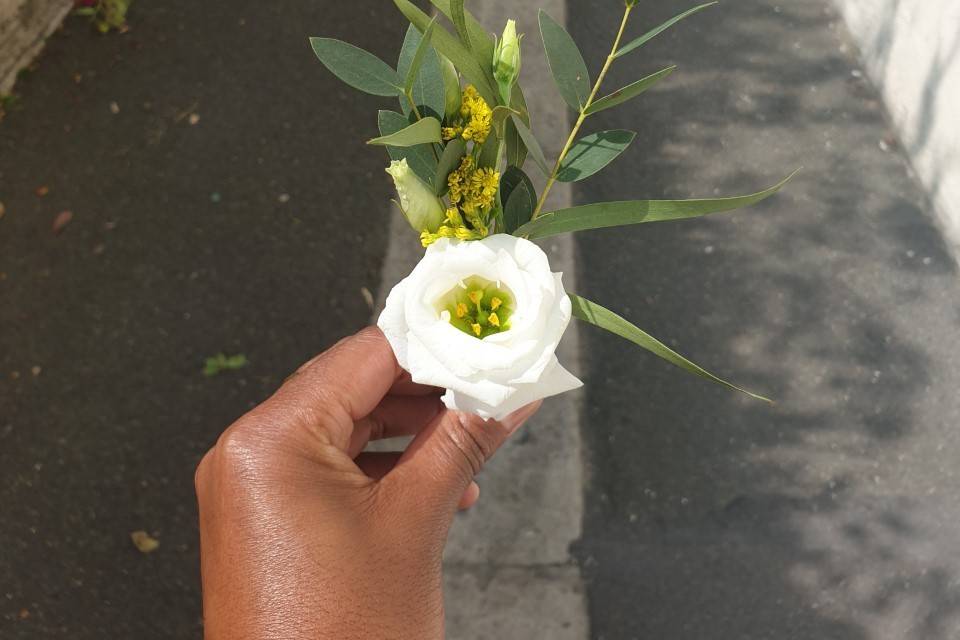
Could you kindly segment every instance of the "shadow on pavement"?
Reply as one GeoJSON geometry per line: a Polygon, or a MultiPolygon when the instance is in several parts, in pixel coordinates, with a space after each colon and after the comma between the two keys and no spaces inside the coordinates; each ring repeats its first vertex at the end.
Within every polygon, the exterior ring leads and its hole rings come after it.
{"type": "MultiPolygon", "coordinates": [[[[948,639],[960,633],[960,571],[955,465],[958,369],[951,354],[959,336],[957,268],[934,225],[929,207],[900,153],[880,149],[890,133],[879,98],[854,70],[854,51],[838,17],[824,2],[780,3],[753,0],[720,5],[679,25],[615,66],[607,91],[675,62],[681,68],[661,86],[624,108],[598,115],[588,130],[627,128],[640,132],[630,151],[606,172],[576,187],[577,202],[637,198],[680,198],[749,193],[772,184],[801,164],[806,169],[779,197],[753,209],[705,220],[579,234],[580,293],[614,309],[709,369],[778,400],[770,408],[698,380],[596,329],[584,328],[586,403],[583,421],[590,477],[584,537],[575,550],[588,581],[593,638],[795,638],[851,640],[882,638],[948,639]]],[[[591,70],[601,65],[620,11],[570,2],[572,36],[583,45],[591,70]]],[[[636,34],[689,7],[680,1],[637,8],[636,34]]]]}

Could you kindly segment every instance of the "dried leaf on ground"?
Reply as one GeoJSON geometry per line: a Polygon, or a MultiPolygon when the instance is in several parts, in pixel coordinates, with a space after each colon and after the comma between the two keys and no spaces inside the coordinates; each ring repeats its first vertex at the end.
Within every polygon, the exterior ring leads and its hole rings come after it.
{"type": "Polygon", "coordinates": [[[133,543],[139,551],[145,554],[155,551],[159,546],[159,541],[155,538],[151,537],[146,531],[139,530],[131,533],[130,536],[133,543]]]}
{"type": "Polygon", "coordinates": [[[59,235],[64,229],[73,219],[73,212],[69,210],[63,210],[54,219],[52,226],[53,235],[59,235]]]}

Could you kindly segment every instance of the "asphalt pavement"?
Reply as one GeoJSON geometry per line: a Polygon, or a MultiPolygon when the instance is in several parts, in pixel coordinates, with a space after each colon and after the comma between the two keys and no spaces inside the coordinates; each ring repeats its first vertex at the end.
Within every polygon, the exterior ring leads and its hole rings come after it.
{"type": "Polygon", "coordinates": [[[405,26],[396,10],[373,2],[134,2],[128,34],[99,37],[84,19],[70,18],[17,88],[21,100],[0,125],[0,199],[7,210],[0,222],[0,500],[0,638],[199,638],[201,612],[193,469],[222,428],[268,394],[302,362],[368,322],[371,308],[361,290],[376,291],[386,242],[392,189],[383,169],[386,154],[361,142],[375,134],[378,99],[355,92],[323,69],[308,46],[308,36],[327,34],[350,40],[388,59],[398,52],[405,26]],[[205,358],[220,353],[246,355],[248,367],[209,378],[202,374],[205,358]],[[132,546],[129,534],[143,529],[161,541],[158,551],[144,556],[132,546]],[[51,228],[61,211],[72,211],[71,221],[56,236],[51,228]]]}
{"type": "MultiPolygon", "coordinates": [[[[589,126],[638,130],[633,147],[614,167],[574,189],[575,201],[707,197],[754,192],[802,166],[804,171],[778,196],[755,208],[709,219],[579,234],[578,282],[583,294],[614,309],[708,368],[777,400],[772,408],[699,380],[637,350],[628,355],[619,339],[585,328],[581,335],[587,390],[581,427],[588,452],[585,532],[576,550],[587,580],[592,638],[843,640],[943,639],[960,637],[960,505],[958,501],[960,287],[956,266],[934,224],[931,209],[895,140],[879,97],[857,67],[856,52],[830,2],[748,0],[723,3],[689,19],[613,67],[610,90],[673,63],[680,68],[659,87],[623,108],[602,113],[589,126]]],[[[588,44],[588,66],[598,68],[621,9],[612,3],[569,3],[568,25],[577,41],[588,44]]],[[[638,3],[636,35],[690,6],[685,2],[638,3]]]]}

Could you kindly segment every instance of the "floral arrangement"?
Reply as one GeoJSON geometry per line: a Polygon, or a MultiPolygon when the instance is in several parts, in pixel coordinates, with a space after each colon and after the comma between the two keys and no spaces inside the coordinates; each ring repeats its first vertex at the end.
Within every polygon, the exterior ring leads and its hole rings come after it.
{"type": "Polygon", "coordinates": [[[553,184],[586,179],[604,168],[628,148],[636,134],[622,129],[579,135],[590,116],[635,98],[674,72],[671,66],[601,97],[600,90],[610,66],[677,22],[715,3],[696,6],[626,44],[621,41],[637,0],[628,0],[610,52],[594,84],[573,38],[543,10],[539,15],[540,35],[560,98],[578,115],[558,157],[550,164],[531,128],[531,117],[518,79],[521,67],[521,40],[514,20],[508,20],[500,38],[490,35],[464,7],[464,0],[430,0],[449,21],[452,31],[407,0],[393,1],[410,23],[395,69],[367,51],[331,38],[311,38],[312,48],[322,63],[346,84],[370,94],[399,99],[399,111],[381,110],[378,115],[379,135],[367,143],[385,147],[391,161],[387,171],[396,185],[398,207],[427,251],[412,273],[393,288],[378,322],[397,358],[416,382],[447,389],[442,401],[450,408],[498,419],[529,402],[578,387],[582,383],[559,363],[554,352],[572,316],[610,331],[699,376],[765,400],[707,372],[612,311],[563,289],[561,274],[552,272],[546,254],[530,240],[596,228],[683,219],[726,211],[759,202],[777,192],[789,179],[756,194],[718,199],[603,202],[559,210],[544,209],[553,184]],[[539,195],[525,168],[529,159],[546,180],[539,195]]]}

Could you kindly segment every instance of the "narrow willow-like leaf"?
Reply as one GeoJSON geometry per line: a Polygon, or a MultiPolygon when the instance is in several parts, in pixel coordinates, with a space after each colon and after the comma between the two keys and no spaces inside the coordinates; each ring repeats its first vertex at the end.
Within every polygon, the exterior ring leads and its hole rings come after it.
{"type": "Polygon", "coordinates": [[[593,102],[586,111],[587,114],[593,114],[620,104],[642,93],[664,78],[670,75],[677,67],[674,65],[650,75],[593,102]]]}
{"type": "MultiPolygon", "coordinates": [[[[396,160],[406,159],[410,167],[425,184],[432,185],[436,171],[437,162],[429,144],[408,147],[401,147],[387,146],[386,149],[391,159],[396,160]]],[[[408,119],[402,115],[393,111],[381,110],[378,114],[378,126],[382,136],[393,134],[403,129],[409,125],[408,119]]]]}
{"type": "Polygon", "coordinates": [[[472,51],[471,38],[466,23],[464,7],[464,0],[450,0],[450,5],[451,19],[461,42],[468,51],[472,51]]]}
{"type": "Polygon", "coordinates": [[[536,205],[536,193],[532,182],[524,172],[516,167],[512,166],[507,168],[501,181],[500,192],[501,198],[504,203],[503,210],[503,228],[501,232],[510,234],[529,220],[536,205]]]}
{"type": "Polygon", "coordinates": [[[600,171],[622,153],[631,143],[635,136],[635,132],[624,130],[608,130],[588,135],[578,140],[567,153],[559,170],[556,179],[562,182],[572,182],[582,180],[600,171]]]}
{"type": "Polygon", "coordinates": [[[713,5],[718,4],[718,2],[710,2],[698,6],[678,15],[632,41],[622,47],[614,54],[614,58],[618,58],[629,53],[638,48],[664,31],[668,29],[678,22],[704,9],[713,5]]]}
{"type": "MultiPolygon", "coordinates": [[[[465,25],[471,46],[471,52],[477,62],[489,73],[492,81],[492,62],[494,47],[493,39],[484,27],[468,10],[463,11],[465,25]]],[[[455,24],[452,0],[431,0],[432,4],[455,24]]]]}
{"type": "Polygon", "coordinates": [[[439,121],[432,117],[426,117],[392,134],[368,140],[367,144],[376,145],[384,145],[398,147],[408,147],[421,144],[441,142],[441,126],[439,121]]]}
{"type": "Polygon", "coordinates": [[[642,223],[684,219],[733,210],[760,202],[780,190],[796,173],[795,172],[769,189],[750,195],[726,198],[682,200],[644,200],[595,203],[542,214],[516,231],[514,235],[523,235],[529,238],[541,238],[562,233],[642,223]]]}
{"type": "Polygon", "coordinates": [[[544,153],[539,143],[530,129],[524,124],[520,118],[514,115],[510,119],[513,123],[521,139],[536,163],[541,169],[545,175],[549,175],[550,173],[544,153]]]}
{"type": "Polygon", "coordinates": [[[590,77],[581,53],[575,42],[566,30],[556,22],[544,11],[540,9],[539,20],[541,34],[550,70],[561,95],[570,107],[578,111],[586,104],[591,92],[590,77]]]}
{"type": "Polygon", "coordinates": [[[447,180],[450,173],[455,170],[459,166],[466,151],[466,142],[461,138],[456,138],[447,143],[438,163],[436,173],[433,182],[436,195],[443,195],[448,189],[448,184],[447,180]]]}
{"type": "MultiPolygon", "coordinates": [[[[409,25],[398,61],[398,75],[405,80],[405,92],[409,92],[422,117],[429,115],[442,119],[445,106],[445,94],[443,77],[439,56],[430,44],[429,38],[423,36],[413,25],[409,25]]],[[[399,96],[400,105],[404,115],[409,115],[413,109],[407,94],[399,96]]],[[[435,27],[435,22],[432,21],[426,30],[428,35],[435,27]]]]}
{"type": "MultiPolygon", "coordinates": [[[[459,41],[445,29],[438,26],[434,30],[431,37],[431,42],[438,52],[447,57],[467,80],[475,86],[478,92],[490,105],[497,104],[497,93],[494,89],[489,71],[489,62],[486,69],[467,51],[459,41]]],[[[395,5],[413,25],[423,32],[432,19],[409,0],[393,0],[395,5]]]]}
{"type": "Polygon", "coordinates": [[[373,54],[348,43],[331,38],[311,37],[310,44],[317,57],[331,72],[348,85],[370,94],[382,96],[396,96],[401,89],[401,82],[397,72],[373,54]]]}
{"type": "Polygon", "coordinates": [[[632,342],[671,363],[691,373],[764,402],[773,403],[770,399],[749,391],[722,379],[702,368],[679,354],[617,314],[595,303],[574,294],[568,294],[572,304],[572,313],[574,317],[603,329],[632,342]]]}

